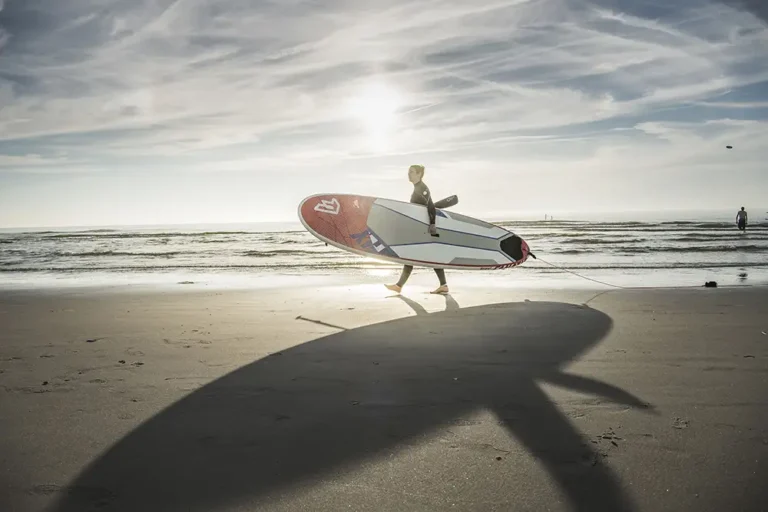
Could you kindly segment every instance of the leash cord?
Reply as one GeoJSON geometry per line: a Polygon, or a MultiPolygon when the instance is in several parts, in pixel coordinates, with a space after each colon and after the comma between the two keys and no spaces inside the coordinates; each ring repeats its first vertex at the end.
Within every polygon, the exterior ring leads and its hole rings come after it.
{"type": "Polygon", "coordinates": [[[560,267],[547,261],[535,256],[532,257],[537,260],[542,262],[556,269],[573,274],[574,275],[583,279],[595,282],[603,285],[620,289],[630,289],[623,286],[616,285],[585,276],[568,269],[560,267]]]}

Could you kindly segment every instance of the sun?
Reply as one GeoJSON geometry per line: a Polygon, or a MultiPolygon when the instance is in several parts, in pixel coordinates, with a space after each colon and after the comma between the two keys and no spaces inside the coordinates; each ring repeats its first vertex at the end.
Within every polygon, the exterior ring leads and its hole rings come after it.
{"type": "Polygon", "coordinates": [[[382,83],[377,83],[369,86],[350,101],[350,111],[353,117],[364,125],[370,144],[377,150],[385,150],[389,144],[392,131],[396,124],[398,111],[402,102],[400,96],[394,88],[382,83]]]}
{"type": "Polygon", "coordinates": [[[383,84],[375,84],[370,86],[358,96],[352,100],[352,107],[354,115],[360,119],[371,129],[386,128],[392,125],[394,121],[400,101],[398,96],[394,89],[383,84]]]}

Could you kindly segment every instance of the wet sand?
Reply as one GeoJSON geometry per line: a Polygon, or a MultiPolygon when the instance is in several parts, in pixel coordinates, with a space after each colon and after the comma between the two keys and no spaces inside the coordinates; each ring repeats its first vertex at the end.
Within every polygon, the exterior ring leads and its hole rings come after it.
{"type": "Polygon", "coordinates": [[[768,289],[730,288],[675,290],[547,290],[458,288],[449,298],[425,294],[431,282],[395,297],[381,286],[313,284],[306,289],[208,290],[183,285],[174,290],[65,290],[0,292],[0,461],[0,511],[73,511],[420,510],[584,510],[701,511],[768,510],[768,289]]]}

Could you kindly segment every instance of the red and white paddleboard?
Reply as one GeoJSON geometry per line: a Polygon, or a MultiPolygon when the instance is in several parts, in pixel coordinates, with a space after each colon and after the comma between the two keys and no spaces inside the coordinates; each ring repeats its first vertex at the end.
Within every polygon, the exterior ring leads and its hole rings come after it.
{"type": "Polygon", "coordinates": [[[422,205],[381,198],[348,194],[318,194],[306,198],[299,204],[298,213],[300,220],[307,230],[319,239],[338,248],[363,256],[376,258],[385,261],[424,267],[455,269],[496,269],[516,266],[525,262],[529,255],[529,248],[526,242],[509,230],[468,216],[437,209],[436,216],[437,238],[428,232],[429,218],[427,208],[422,205]]]}

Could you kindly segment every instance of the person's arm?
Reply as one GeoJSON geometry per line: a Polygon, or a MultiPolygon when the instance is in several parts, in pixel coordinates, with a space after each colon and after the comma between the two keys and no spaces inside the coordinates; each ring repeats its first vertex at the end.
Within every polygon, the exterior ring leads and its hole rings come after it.
{"type": "Polygon", "coordinates": [[[436,208],[433,202],[431,197],[431,193],[427,189],[426,194],[427,192],[427,208],[429,216],[430,224],[433,225],[436,223],[436,208]]]}
{"type": "Polygon", "coordinates": [[[435,236],[439,236],[437,232],[436,223],[436,208],[431,197],[431,193],[426,185],[424,185],[422,193],[422,198],[425,202],[427,208],[429,219],[429,231],[430,235],[435,236]]]}

